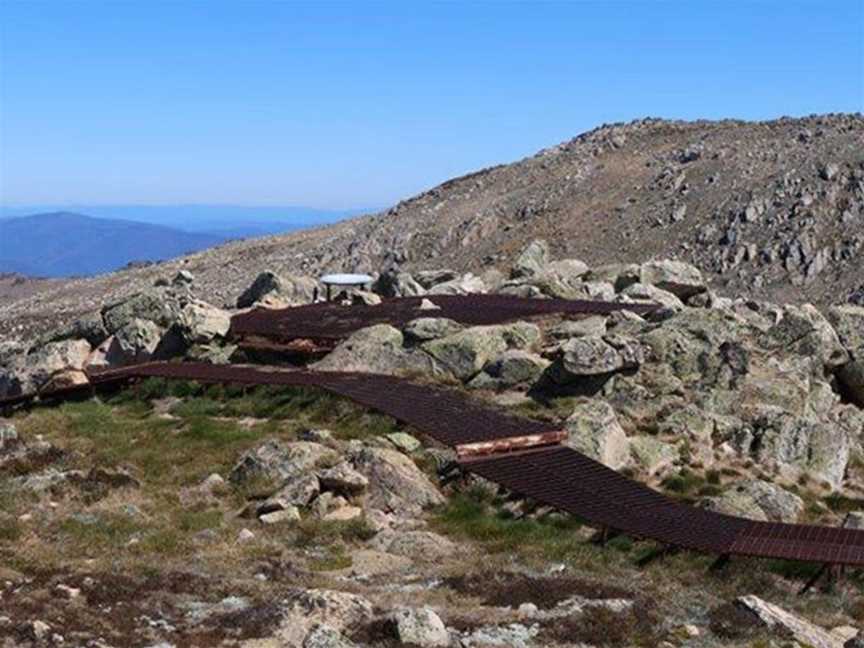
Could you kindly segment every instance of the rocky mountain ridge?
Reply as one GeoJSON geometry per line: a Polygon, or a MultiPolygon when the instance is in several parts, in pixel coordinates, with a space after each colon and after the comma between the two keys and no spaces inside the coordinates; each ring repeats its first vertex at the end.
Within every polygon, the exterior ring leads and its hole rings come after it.
{"type": "Polygon", "coordinates": [[[654,119],[604,126],[518,162],[491,168],[448,181],[385,212],[318,229],[228,245],[154,267],[35,287],[31,295],[23,291],[0,306],[0,336],[26,336],[31,329],[43,331],[126,296],[181,268],[195,272],[204,299],[220,305],[232,303],[264,266],[277,272],[313,275],[332,270],[382,272],[395,263],[409,271],[445,267],[478,273],[507,267],[531,239],[547,238],[555,255],[580,259],[594,266],[626,259],[639,263],[655,258],[677,258],[702,268],[715,291],[781,302],[838,303],[864,291],[864,264],[859,263],[864,243],[864,117],[854,114],[779,119],[767,122],[717,121],[678,122],[654,119]]]}

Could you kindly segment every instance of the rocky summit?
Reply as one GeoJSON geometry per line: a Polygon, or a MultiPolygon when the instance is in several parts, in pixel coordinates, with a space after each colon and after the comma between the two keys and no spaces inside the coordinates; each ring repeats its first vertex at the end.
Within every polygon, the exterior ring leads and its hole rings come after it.
{"type": "MultiPolygon", "coordinates": [[[[821,565],[675,552],[642,538],[608,535],[579,520],[460,470],[452,452],[407,426],[337,397],[305,388],[212,386],[151,378],[127,389],[55,404],[48,399],[0,418],[0,646],[324,648],[372,646],[753,648],[757,646],[847,648],[863,645],[864,598],[858,573],[820,573],[821,565]],[[813,578],[805,597],[796,593],[813,578]]],[[[464,392],[491,408],[548,422],[564,432],[563,444],[687,504],[755,520],[864,528],[864,304],[770,301],[750,292],[736,297],[714,272],[677,258],[617,256],[612,263],[561,254],[561,240],[530,239],[494,270],[408,259],[379,273],[370,291],[336,296],[343,313],[403,297],[417,297],[416,317],[406,322],[361,324],[332,347],[248,347],[231,332],[231,317],[252,308],[281,308],[311,302],[318,286],[314,277],[266,266],[215,302],[207,280],[187,269],[167,274],[31,337],[6,338],[0,354],[0,397],[86,384],[88,371],[154,360],[253,363],[395,375],[464,392]],[[610,301],[622,309],[576,317],[554,314],[479,326],[441,317],[434,297],[482,293],[537,299],[559,298],[610,301]],[[653,304],[642,316],[626,308],[632,304],[653,304]]],[[[624,154],[641,132],[661,129],[651,122],[626,127],[595,156],[624,154]]],[[[794,123],[796,147],[829,135],[807,120],[794,123]]],[[[668,149],[679,165],[696,164],[714,154],[707,148],[668,149]]],[[[824,118],[823,123],[855,127],[853,118],[824,118]]],[[[665,125],[670,133],[708,126],[665,125]]]]}
{"type": "MultiPolygon", "coordinates": [[[[858,113],[756,122],[730,120],[685,122],[652,119],[603,126],[525,159],[456,178],[383,212],[310,231],[233,243],[168,262],[87,279],[36,281],[0,276],[0,336],[20,337],[48,330],[147,287],[158,278],[186,268],[197,276],[202,298],[219,306],[234,305],[265,267],[280,274],[315,275],[330,271],[382,273],[395,265],[412,272],[445,269],[487,278],[507,269],[531,239],[547,239],[556,257],[581,259],[593,267],[623,262],[643,263],[655,259],[675,259],[701,268],[709,285],[721,295],[781,302],[808,302],[825,306],[846,301],[864,302],[864,120],[858,113]]],[[[471,280],[447,286],[446,290],[476,292],[471,280]]],[[[434,275],[417,275],[418,286],[434,275]]]]}

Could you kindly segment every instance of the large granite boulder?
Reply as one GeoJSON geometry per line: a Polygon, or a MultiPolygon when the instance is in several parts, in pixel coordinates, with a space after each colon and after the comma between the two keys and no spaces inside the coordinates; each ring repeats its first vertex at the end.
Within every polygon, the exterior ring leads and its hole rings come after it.
{"type": "Polygon", "coordinates": [[[137,319],[131,320],[113,335],[109,340],[105,357],[109,365],[123,365],[147,362],[153,358],[166,331],[151,320],[137,319]]]}
{"type": "Polygon", "coordinates": [[[658,260],[642,264],[639,271],[640,282],[644,284],[650,284],[675,295],[685,301],[691,297],[707,290],[707,284],[700,270],[694,266],[683,262],[671,260],[658,260]]]}
{"type": "Polygon", "coordinates": [[[229,312],[199,300],[193,300],[182,308],[176,328],[186,344],[190,345],[197,344],[206,344],[218,338],[224,338],[230,329],[231,321],[231,316],[229,312]]]}
{"type": "Polygon", "coordinates": [[[50,333],[41,340],[39,344],[68,340],[77,340],[84,339],[93,347],[99,346],[109,335],[104,323],[101,313],[95,312],[84,315],[67,326],[61,328],[50,333]]]}
{"type": "Polygon", "coordinates": [[[762,336],[762,344],[769,350],[790,352],[805,356],[811,356],[819,359],[827,370],[833,370],[849,361],[849,355],[841,343],[837,333],[826,318],[811,303],[800,306],[788,305],[784,307],[782,319],[762,336]]]}
{"type": "Polygon", "coordinates": [[[533,353],[517,349],[505,351],[484,367],[483,371],[470,382],[469,386],[476,388],[493,389],[507,389],[522,385],[529,385],[535,382],[550,365],[550,361],[533,353]]]}
{"type": "Polygon", "coordinates": [[[385,298],[403,297],[420,296],[426,294],[426,290],[410,273],[401,271],[395,268],[393,268],[381,274],[372,286],[372,291],[385,298]]]}
{"type": "Polygon", "coordinates": [[[794,480],[804,475],[816,480],[833,489],[839,488],[842,484],[851,453],[852,443],[849,432],[836,422],[801,417],[774,406],[763,406],[749,423],[734,433],[732,443],[741,453],[750,457],[766,470],[771,470],[789,480],[794,480]]]}
{"type": "Polygon", "coordinates": [[[318,287],[318,283],[310,277],[280,275],[271,271],[264,271],[258,275],[251,285],[238,298],[236,304],[238,308],[245,308],[255,306],[259,306],[279,308],[287,306],[311,303],[318,287]]]}
{"type": "Polygon", "coordinates": [[[726,311],[702,309],[686,309],[671,318],[648,328],[640,337],[641,342],[649,347],[653,361],[665,364],[671,367],[675,375],[686,384],[700,384],[706,388],[719,383],[727,383],[747,367],[740,366],[740,354],[735,351],[746,349],[744,342],[752,336],[752,328],[739,317],[726,311]]]}
{"type": "Polygon", "coordinates": [[[605,401],[597,399],[587,399],[579,402],[566,422],[568,437],[564,444],[614,469],[620,469],[627,465],[630,459],[630,443],[616,416],[614,409],[605,401]]]}
{"type": "Polygon", "coordinates": [[[511,271],[511,278],[530,277],[540,273],[549,262],[549,255],[550,255],[548,243],[544,240],[534,240],[527,246],[516,260],[511,271]]]}
{"type": "Polygon", "coordinates": [[[572,338],[560,345],[558,356],[550,367],[547,374],[555,383],[564,384],[575,382],[585,377],[605,375],[624,370],[637,369],[644,361],[644,351],[641,344],[633,338],[617,335],[585,335],[585,336],[572,338]]]}
{"type": "Polygon", "coordinates": [[[827,315],[828,320],[834,328],[841,344],[855,359],[864,360],[864,306],[850,304],[831,307],[827,315]]]}
{"type": "Polygon", "coordinates": [[[429,295],[458,295],[479,294],[487,292],[487,287],[482,278],[476,276],[471,273],[468,273],[457,278],[444,282],[435,284],[427,290],[429,295]]]}
{"type": "Polygon", "coordinates": [[[638,283],[642,281],[641,274],[641,267],[637,264],[616,263],[598,266],[589,270],[586,276],[586,281],[591,281],[604,282],[612,285],[616,291],[620,292],[633,283],[638,283]]]}
{"type": "Polygon", "coordinates": [[[332,449],[317,443],[303,441],[285,442],[276,439],[266,441],[243,454],[229,474],[229,481],[239,484],[252,483],[261,480],[277,484],[282,484],[291,479],[295,479],[309,474],[322,464],[335,462],[339,456],[332,449]]]}
{"type": "Polygon", "coordinates": [[[354,454],[351,459],[354,468],[368,479],[367,494],[367,505],[399,516],[412,517],[418,515],[425,509],[443,504],[445,500],[443,496],[425,475],[408,456],[396,450],[373,447],[364,447],[354,454]]]}
{"type": "Polygon", "coordinates": [[[449,282],[457,279],[461,276],[456,271],[449,269],[438,269],[436,270],[428,270],[415,272],[413,275],[414,279],[424,288],[428,290],[436,285],[449,282]]]}
{"type": "Polygon", "coordinates": [[[702,504],[709,510],[755,520],[793,523],[797,521],[806,506],[801,498],[777,485],[763,480],[749,479],[734,484],[720,495],[706,499],[702,504]]]}
{"type": "Polygon", "coordinates": [[[166,329],[179,321],[181,311],[184,305],[190,301],[191,297],[187,290],[161,286],[151,288],[133,295],[121,301],[109,305],[102,309],[101,315],[107,334],[111,335],[115,334],[135,320],[144,320],[166,329]]]}
{"type": "Polygon", "coordinates": [[[80,384],[82,377],[86,381],[83,373],[92,349],[86,340],[63,340],[33,347],[26,355],[14,357],[0,375],[0,394],[4,391],[10,395],[35,392],[46,387],[54,379],[66,377],[73,380],[73,384],[80,384]]]}
{"type": "Polygon", "coordinates": [[[510,324],[472,327],[448,336],[424,343],[421,348],[439,364],[450,373],[461,380],[466,381],[477,375],[484,367],[508,349],[527,349],[539,343],[541,336],[539,329],[536,325],[520,322],[510,324]]]}
{"type": "Polygon", "coordinates": [[[649,475],[656,475],[671,468],[680,458],[680,449],[678,445],[663,441],[653,436],[641,435],[629,438],[630,449],[634,464],[642,471],[649,475]]]}
{"type": "Polygon", "coordinates": [[[620,294],[619,300],[629,302],[646,303],[658,304],[674,311],[678,311],[683,310],[684,306],[683,302],[673,293],[662,289],[650,284],[640,283],[635,283],[626,287],[620,294]]]}
{"type": "MultiPolygon", "coordinates": [[[[296,589],[289,591],[284,599],[275,604],[280,610],[278,624],[271,636],[264,640],[253,640],[242,643],[249,648],[270,648],[276,646],[307,648],[319,648],[321,644],[316,642],[337,636],[372,620],[374,616],[374,609],[370,601],[361,596],[347,592],[322,589],[296,589]]],[[[324,644],[324,646],[335,648],[341,645],[324,644]]]]}
{"type": "MultiPolygon", "coordinates": [[[[588,299],[593,285],[587,285],[582,279],[588,271],[588,267],[584,262],[574,259],[564,259],[549,263],[534,274],[526,278],[517,281],[534,287],[544,296],[562,299],[588,299]]],[[[511,281],[510,286],[519,284],[511,281]]]]}
{"type": "Polygon", "coordinates": [[[738,597],[735,602],[736,606],[751,613],[762,624],[768,628],[781,630],[791,636],[798,645],[813,648],[843,648],[843,641],[826,630],[773,604],[767,602],[753,595],[738,597]]]}
{"type": "Polygon", "coordinates": [[[379,324],[356,331],[343,341],[330,353],[320,361],[312,365],[314,369],[322,371],[354,371],[392,375],[418,373],[424,375],[439,375],[443,373],[432,358],[421,350],[405,348],[403,333],[397,329],[387,324],[379,324]]]}
{"type": "Polygon", "coordinates": [[[392,616],[398,639],[402,644],[424,648],[445,647],[451,644],[449,633],[439,616],[429,607],[416,608],[400,607],[395,610],[392,616]]]}
{"type": "Polygon", "coordinates": [[[411,321],[407,324],[403,330],[406,338],[411,342],[420,343],[448,336],[457,333],[463,329],[462,325],[448,318],[422,317],[411,321]]]}

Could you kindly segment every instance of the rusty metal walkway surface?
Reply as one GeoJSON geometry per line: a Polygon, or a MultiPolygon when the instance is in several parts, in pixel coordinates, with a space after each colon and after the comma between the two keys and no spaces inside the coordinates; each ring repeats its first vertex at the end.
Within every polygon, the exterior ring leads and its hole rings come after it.
{"type": "MultiPolygon", "coordinates": [[[[678,502],[559,443],[564,434],[554,425],[512,416],[482,404],[450,388],[415,383],[396,377],[357,373],[321,372],[270,367],[189,363],[151,363],[91,373],[91,384],[55,393],[51,397],[65,397],[84,390],[114,386],[149,377],[189,380],[212,384],[267,385],[320,388],[391,416],[461,453],[462,468],[497,483],[514,492],[572,514],[591,524],[633,536],[658,541],[672,546],[714,554],[808,561],[864,567],[864,530],[831,527],[760,522],[716,513],[678,502]],[[518,443],[506,443],[510,452],[499,452],[496,443],[531,438],[532,449],[522,449],[518,443]],[[477,457],[469,451],[480,443],[492,451],[477,457]]],[[[25,402],[25,397],[0,401],[0,405],[25,402]]]]}
{"type": "Polygon", "coordinates": [[[389,324],[400,327],[419,317],[443,317],[468,325],[487,325],[553,315],[576,316],[603,315],[622,310],[644,314],[656,309],[657,305],[554,299],[533,299],[502,295],[437,295],[389,299],[378,305],[355,305],[348,307],[331,302],[312,304],[281,309],[258,309],[232,317],[231,332],[233,337],[255,336],[286,341],[301,338],[321,340],[339,340],[359,329],[377,324],[389,324]],[[425,298],[438,308],[426,310],[420,307],[425,298]]]}
{"type": "Polygon", "coordinates": [[[269,385],[275,386],[319,388],[391,416],[414,427],[440,442],[451,447],[554,432],[558,429],[544,423],[513,416],[484,406],[454,390],[384,375],[341,372],[325,372],[244,365],[214,365],[202,363],[165,363],[156,362],[90,373],[91,385],[95,387],[115,385],[136,379],[152,377],[179,379],[211,384],[269,385]]]}

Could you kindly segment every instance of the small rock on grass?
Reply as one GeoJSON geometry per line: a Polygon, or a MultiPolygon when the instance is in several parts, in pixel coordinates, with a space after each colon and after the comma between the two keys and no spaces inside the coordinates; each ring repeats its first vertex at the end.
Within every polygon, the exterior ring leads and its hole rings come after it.
{"type": "Polygon", "coordinates": [[[448,646],[450,642],[449,634],[440,617],[429,607],[417,608],[405,608],[396,609],[393,616],[396,626],[397,637],[402,643],[424,647],[448,646]]]}

